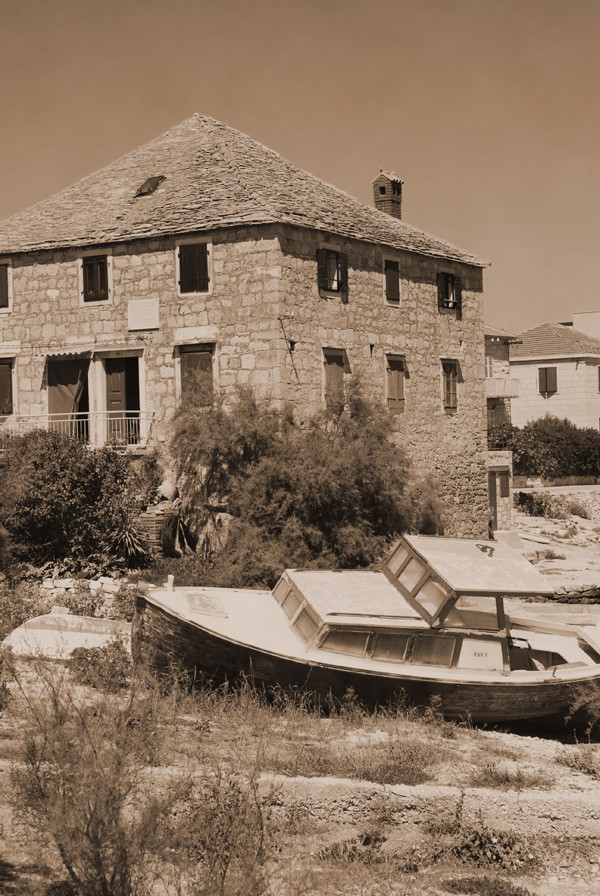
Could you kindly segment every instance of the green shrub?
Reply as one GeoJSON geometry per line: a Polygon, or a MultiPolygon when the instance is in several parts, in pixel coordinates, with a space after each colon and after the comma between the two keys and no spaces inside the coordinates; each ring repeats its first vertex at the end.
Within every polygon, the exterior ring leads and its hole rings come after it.
{"type": "Polygon", "coordinates": [[[200,537],[197,561],[197,583],[226,585],[249,584],[271,587],[284,566],[356,568],[369,566],[402,531],[441,532],[441,506],[431,483],[416,482],[404,450],[394,442],[391,418],[383,409],[364,401],[357,386],[349,391],[346,412],[333,415],[320,414],[299,426],[288,409],[278,410],[260,405],[249,392],[242,392],[228,410],[218,400],[213,408],[183,406],[176,415],[171,449],[182,486],[182,511],[200,537]],[[203,532],[216,530],[216,517],[226,508],[233,516],[226,551],[207,543],[203,532]]]}
{"type": "Polygon", "coordinates": [[[71,614],[81,616],[93,617],[97,616],[104,603],[103,595],[99,592],[92,592],[86,582],[76,582],[74,590],[66,593],[60,597],[59,601],[62,606],[66,607],[71,614]]]}
{"type": "Polygon", "coordinates": [[[4,640],[13,630],[29,619],[49,612],[50,606],[49,598],[41,592],[39,583],[20,581],[12,584],[7,580],[0,583],[0,642],[4,640]]]}
{"type": "Polygon", "coordinates": [[[36,430],[9,440],[7,449],[0,458],[0,520],[11,536],[14,555],[32,561],[59,560],[68,556],[81,559],[103,553],[107,532],[116,557],[127,558],[127,541],[121,533],[128,530],[128,521],[138,502],[133,487],[127,459],[109,448],[94,450],[79,441],[54,432],[36,430]]]}
{"type": "Polygon", "coordinates": [[[131,657],[121,638],[115,638],[105,646],[88,648],[84,647],[75,648],[68,659],[67,664],[77,684],[89,686],[110,693],[114,693],[127,687],[132,671],[132,662],[131,657]]]}
{"type": "Polygon", "coordinates": [[[491,450],[511,450],[513,455],[514,474],[539,477],[546,479],[561,478],[572,476],[600,476],[600,431],[590,428],[580,428],[567,420],[547,415],[527,424],[521,429],[505,424],[489,429],[488,444],[491,450]]]}
{"type": "Polygon", "coordinates": [[[531,892],[527,889],[511,882],[496,878],[491,878],[485,875],[481,877],[473,877],[455,878],[444,881],[444,888],[452,893],[465,894],[468,896],[531,896],[531,892]]]}

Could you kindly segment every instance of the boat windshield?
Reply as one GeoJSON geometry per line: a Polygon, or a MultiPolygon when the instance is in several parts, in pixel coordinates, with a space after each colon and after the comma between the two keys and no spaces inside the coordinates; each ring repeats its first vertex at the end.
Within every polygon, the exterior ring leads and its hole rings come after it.
{"type": "Polygon", "coordinates": [[[452,609],[444,619],[444,626],[483,630],[498,631],[501,627],[498,611],[496,596],[464,596],[459,597],[452,609]]]}

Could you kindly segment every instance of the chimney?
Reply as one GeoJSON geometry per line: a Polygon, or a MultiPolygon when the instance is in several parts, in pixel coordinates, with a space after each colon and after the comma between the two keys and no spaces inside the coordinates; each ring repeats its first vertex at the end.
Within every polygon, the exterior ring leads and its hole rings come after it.
{"type": "Polygon", "coordinates": [[[392,172],[387,172],[380,168],[380,173],[373,181],[374,204],[377,210],[384,212],[398,219],[401,219],[402,191],[403,181],[392,172]]]}

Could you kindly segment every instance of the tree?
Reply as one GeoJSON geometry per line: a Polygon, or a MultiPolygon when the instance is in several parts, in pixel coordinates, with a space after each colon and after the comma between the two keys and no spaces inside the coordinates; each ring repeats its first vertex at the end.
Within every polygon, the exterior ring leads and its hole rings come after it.
{"type": "Polygon", "coordinates": [[[226,550],[217,551],[201,574],[216,584],[271,585],[284,566],[335,566],[346,568],[369,566],[382,552],[389,542],[418,521],[429,531],[440,531],[438,502],[432,496],[431,487],[408,487],[413,476],[407,454],[393,442],[390,417],[384,410],[365,400],[356,386],[350,390],[345,411],[334,414],[320,413],[300,427],[287,407],[279,410],[260,405],[249,391],[241,391],[229,409],[220,401],[210,409],[183,407],[178,411],[171,450],[176,460],[185,505],[200,527],[218,510],[227,509],[234,517],[226,550]]]}

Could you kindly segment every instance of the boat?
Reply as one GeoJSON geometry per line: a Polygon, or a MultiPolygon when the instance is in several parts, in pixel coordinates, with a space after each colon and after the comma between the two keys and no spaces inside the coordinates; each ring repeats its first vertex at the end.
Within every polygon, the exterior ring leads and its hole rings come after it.
{"type": "Polygon", "coordinates": [[[132,631],[133,658],[159,675],[178,668],[194,679],[217,683],[249,680],[259,687],[301,690],[323,700],[342,701],[349,692],[367,706],[396,704],[401,701],[425,707],[434,702],[447,718],[491,723],[566,714],[579,688],[600,680],[600,624],[572,624],[544,616],[544,602],[534,616],[505,605],[508,598],[542,599],[554,593],[547,580],[518,551],[496,541],[405,534],[377,570],[285,570],[272,591],[242,589],[175,587],[172,582],[138,595],[132,631]]]}

